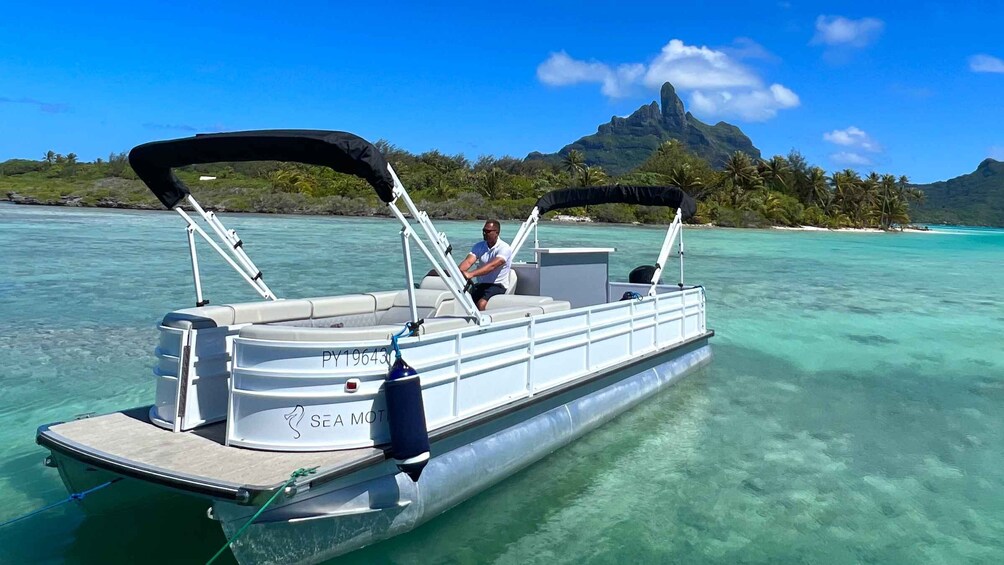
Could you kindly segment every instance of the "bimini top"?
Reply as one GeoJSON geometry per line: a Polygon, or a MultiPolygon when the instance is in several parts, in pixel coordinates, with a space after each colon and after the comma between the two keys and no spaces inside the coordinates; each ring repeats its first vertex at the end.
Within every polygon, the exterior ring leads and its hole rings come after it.
{"type": "Polygon", "coordinates": [[[336,131],[302,130],[263,130],[201,135],[173,140],[147,143],[133,148],[129,155],[130,164],[139,177],[168,209],[173,208],[191,192],[173,173],[172,168],[196,164],[230,161],[257,161],[270,160],[296,162],[330,167],[337,172],[355,175],[369,182],[384,202],[392,202],[394,182],[384,157],[374,145],[353,134],[336,131]]]}
{"type": "Polygon", "coordinates": [[[628,186],[617,185],[611,186],[560,189],[552,191],[540,197],[536,204],[540,215],[552,210],[608,203],[620,203],[680,208],[683,219],[688,219],[696,213],[696,202],[680,188],[669,186],[628,186]]]}

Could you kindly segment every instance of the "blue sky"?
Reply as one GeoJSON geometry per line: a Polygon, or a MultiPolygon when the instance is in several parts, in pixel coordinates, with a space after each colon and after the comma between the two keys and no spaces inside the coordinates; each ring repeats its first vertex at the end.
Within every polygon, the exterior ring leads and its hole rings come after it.
{"type": "Polygon", "coordinates": [[[1004,4],[995,2],[943,3],[903,2],[606,2],[407,3],[263,2],[30,3],[6,2],[0,24],[0,160],[14,157],[40,159],[48,149],[90,160],[152,140],[187,136],[199,132],[268,128],[339,129],[390,142],[415,153],[433,149],[475,157],[483,154],[523,156],[532,151],[552,152],[657,98],[662,80],[674,81],[688,110],[707,123],[726,121],[740,126],[767,157],[796,149],[828,171],[845,168],[907,175],[917,183],[942,180],[972,171],[986,156],[1004,160],[1004,4]]]}

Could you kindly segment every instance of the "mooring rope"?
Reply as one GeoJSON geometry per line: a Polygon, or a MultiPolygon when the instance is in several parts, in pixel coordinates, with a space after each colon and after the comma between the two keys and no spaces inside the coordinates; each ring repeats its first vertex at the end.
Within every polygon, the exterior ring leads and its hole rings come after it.
{"type": "Polygon", "coordinates": [[[392,348],[397,358],[401,358],[401,353],[400,348],[398,344],[398,339],[411,330],[411,324],[409,321],[405,326],[400,332],[396,334],[391,337],[391,342],[392,348]]]}
{"type": "Polygon", "coordinates": [[[121,477],[106,482],[81,492],[71,494],[66,498],[60,501],[48,505],[13,519],[3,522],[0,526],[2,528],[14,523],[21,521],[74,500],[82,500],[88,495],[122,480],[121,477]]]}
{"type": "Polygon", "coordinates": [[[261,506],[255,514],[243,525],[231,539],[218,550],[214,556],[207,561],[206,565],[212,564],[219,556],[242,536],[246,530],[278,497],[288,487],[295,483],[298,478],[310,475],[315,473],[318,467],[302,468],[298,469],[291,474],[289,479],[279,488],[265,504],[261,506]]]}

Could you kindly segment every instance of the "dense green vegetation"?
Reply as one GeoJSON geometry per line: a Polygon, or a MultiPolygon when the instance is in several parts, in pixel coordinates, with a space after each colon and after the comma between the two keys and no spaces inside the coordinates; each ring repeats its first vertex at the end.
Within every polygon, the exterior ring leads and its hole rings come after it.
{"type": "MultiPolygon", "coordinates": [[[[757,161],[741,151],[733,153],[721,169],[716,169],[675,140],[662,143],[639,168],[618,177],[609,176],[601,167],[587,166],[582,153],[571,149],[558,164],[532,159],[481,157],[473,162],[461,155],[446,155],[436,151],[415,155],[382,141],[377,144],[394,167],[416,202],[435,218],[470,219],[489,217],[524,218],[538,196],[554,188],[618,183],[651,186],[678,185],[698,199],[698,213],[693,222],[742,227],[804,224],[827,227],[890,227],[909,223],[909,203],[918,201],[923,193],[909,186],[906,178],[873,173],[863,178],[850,169],[829,174],[809,164],[798,152],[757,161]]],[[[205,206],[226,211],[358,215],[387,215],[387,211],[364,181],[320,167],[278,162],[217,163],[183,168],[176,172],[205,206]],[[199,180],[200,176],[214,176],[214,180],[199,180]]],[[[122,153],[91,163],[80,163],[72,153],[64,156],[49,152],[42,161],[10,160],[0,164],[0,194],[10,200],[31,203],[159,209],[160,205],[137,179],[122,153]]],[[[570,211],[608,222],[665,223],[671,219],[672,210],[611,204],[570,211]]]]}
{"type": "Polygon", "coordinates": [[[916,219],[923,222],[968,225],[1004,226],[1004,163],[993,159],[985,159],[974,172],[945,181],[924,185],[917,185],[916,188],[924,192],[927,200],[916,210],[916,219]]]}

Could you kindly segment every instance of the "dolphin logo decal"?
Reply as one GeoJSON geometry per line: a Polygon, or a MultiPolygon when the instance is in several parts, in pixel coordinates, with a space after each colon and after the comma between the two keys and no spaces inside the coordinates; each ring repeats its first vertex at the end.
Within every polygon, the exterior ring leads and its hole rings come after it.
{"type": "Polygon", "coordinates": [[[294,409],[291,412],[284,415],[288,425],[295,434],[294,439],[299,439],[301,435],[297,428],[304,415],[304,407],[301,405],[296,405],[294,409]]]}

